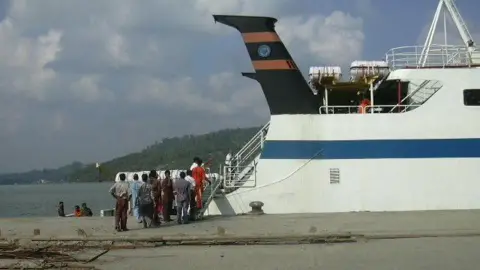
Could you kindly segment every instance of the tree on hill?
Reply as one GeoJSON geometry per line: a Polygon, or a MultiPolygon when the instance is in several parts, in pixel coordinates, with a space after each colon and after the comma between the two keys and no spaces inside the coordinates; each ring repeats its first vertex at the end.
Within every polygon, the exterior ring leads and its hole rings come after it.
{"type": "MultiPolygon", "coordinates": [[[[182,137],[166,138],[159,142],[147,147],[142,151],[124,156],[101,164],[101,177],[102,181],[112,181],[117,173],[121,171],[136,171],[158,169],[186,169],[191,165],[193,156],[199,156],[205,161],[213,159],[212,166],[214,170],[225,161],[225,157],[229,150],[236,152],[249,140],[250,140],[261,127],[255,127],[251,128],[243,128],[223,130],[202,135],[187,135],[182,137]]],[[[83,169],[73,172],[68,178],[75,181],[85,182],[98,181],[98,172],[95,164],[86,165],[83,169]]]]}
{"type": "MultiPolygon", "coordinates": [[[[101,181],[112,181],[117,172],[124,171],[133,171],[159,169],[186,169],[191,165],[193,156],[199,156],[205,161],[212,158],[214,170],[224,162],[226,154],[230,150],[234,153],[240,149],[243,145],[253,137],[260,127],[247,128],[228,129],[201,135],[187,135],[182,137],[166,138],[154,144],[147,147],[142,151],[117,158],[101,164],[101,181]]],[[[72,164],[55,169],[34,170],[23,173],[17,173],[0,175],[0,184],[26,184],[35,183],[41,179],[53,182],[65,181],[66,182],[89,182],[98,181],[98,171],[95,163],[86,165],[79,162],[74,162],[72,164]]]]}
{"type": "Polygon", "coordinates": [[[40,180],[45,180],[53,182],[58,182],[63,181],[67,182],[71,180],[69,177],[71,174],[84,168],[84,164],[78,162],[74,162],[70,164],[56,169],[52,169],[32,170],[27,172],[21,173],[12,173],[0,175],[0,185],[15,184],[25,184],[36,183],[40,180]]]}

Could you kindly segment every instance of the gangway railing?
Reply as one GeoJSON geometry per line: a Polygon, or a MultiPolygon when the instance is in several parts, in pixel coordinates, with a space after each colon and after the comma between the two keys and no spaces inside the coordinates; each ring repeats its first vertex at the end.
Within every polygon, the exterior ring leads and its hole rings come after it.
{"type": "Polygon", "coordinates": [[[260,156],[260,154],[247,166],[238,167],[230,166],[226,166],[223,168],[225,177],[224,181],[224,185],[225,189],[234,189],[242,187],[243,188],[252,188],[256,186],[256,168],[257,162],[260,156]],[[238,171],[234,169],[239,169],[238,171]]]}
{"type": "MultiPolygon", "coordinates": [[[[224,187],[229,188],[237,188],[244,184],[243,180],[250,177],[251,175],[255,173],[256,167],[256,159],[260,154],[269,128],[270,122],[269,122],[259,130],[231,159],[229,165],[225,166],[223,171],[224,187]]],[[[247,185],[243,187],[251,187],[251,185],[247,185]]]]}
{"type": "MultiPolygon", "coordinates": [[[[440,68],[460,66],[470,67],[472,63],[476,63],[472,57],[478,57],[470,53],[467,47],[454,45],[431,45],[426,60],[422,54],[424,46],[408,46],[393,48],[386,53],[386,60],[392,70],[408,68],[426,68],[431,67],[440,68]]],[[[479,59],[474,59],[478,61],[479,59]]]]}
{"type": "Polygon", "coordinates": [[[220,174],[209,174],[213,177],[208,178],[211,182],[211,184],[206,187],[203,193],[202,197],[202,201],[203,207],[195,214],[197,214],[196,218],[199,219],[203,218],[204,215],[209,206],[209,205],[218,194],[221,186],[222,184],[222,178],[220,174]]]}

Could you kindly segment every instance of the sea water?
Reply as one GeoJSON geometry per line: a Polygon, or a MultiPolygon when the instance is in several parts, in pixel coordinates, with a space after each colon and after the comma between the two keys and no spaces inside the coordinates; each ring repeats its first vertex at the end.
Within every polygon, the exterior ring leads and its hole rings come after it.
{"type": "Polygon", "coordinates": [[[59,201],[63,201],[65,208],[65,214],[72,213],[75,205],[81,205],[84,201],[91,208],[95,216],[99,215],[101,209],[105,209],[114,208],[115,202],[108,191],[113,182],[105,182],[97,183],[76,183],[54,184],[22,185],[0,185],[0,218],[10,217],[57,216],[57,206],[59,201]]]}

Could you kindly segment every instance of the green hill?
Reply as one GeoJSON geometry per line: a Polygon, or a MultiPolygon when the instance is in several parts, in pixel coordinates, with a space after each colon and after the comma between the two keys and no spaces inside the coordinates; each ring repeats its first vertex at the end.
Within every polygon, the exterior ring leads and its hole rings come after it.
{"type": "Polygon", "coordinates": [[[84,169],[85,165],[79,162],[74,162],[70,164],[56,169],[52,169],[32,170],[27,172],[19,173],[12,173],[0,175],[0,185],[19,184],[30,184],[39,182],[41,180],[46,180],[51,182],[55,182],[68,181],[69,176],[75,172],[84,169]]]}
{"type": "MultiPolygon", "coordinates": [[[[230,148],[234,153],[241,148],[261,127],[228,129],[201,135],[187,135],[182,137],[166,138],[150,146],[139,152],[120,157],[101,164],[101,177],[102,181],[112,181],[116,173],[120,171],[130,171],[160,169],[182,169],[187,168],[191,165],[193,156],[199,156],[205,161],[212,159],[213,163],[212,167],[215,169],[224,162],[227,153],[230,148]]],[[[27,183],[34,183],[41,179],[53,182],[65,181],[74,182],[83,182],[98,181],[98,172],[94,164],[84,165],[75,161],[73,164],[56,169],[42,170],[38,170],[22,173],[0,175],[0,184],[27,183]]]]}

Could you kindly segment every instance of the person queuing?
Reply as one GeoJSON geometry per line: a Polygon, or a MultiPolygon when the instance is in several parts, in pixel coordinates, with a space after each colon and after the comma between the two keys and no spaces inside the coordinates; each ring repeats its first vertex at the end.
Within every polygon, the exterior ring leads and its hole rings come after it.
{"type": "Polygon", "coordinates": [[[201,166],[202,162],[202,160],[198,158],[196,160],[197,166],[193,168],[192,172],[192,176],[195,180],[195,188],[196,204],[196,208],[198,209],[202,209],[203,207],[203,192],[205,188],[205,182],[211,182],[207,179],[205,169],[201,166]]]}
{"type": "Polygon", "coordinates": [[[137,204],[137,199],[139,190],[142,185],[142,181],[139,181],[139,177],[138,174],[134,174],[133,177],[133,181],[130,186],[131,186],[131,190],[132,198],[130,202],[130,213],[136,218],[139,223],[143,222],[142,221],[139,214],[139,208],[137,204]]]}
{"type": "Polygon", "coordinates": [[[164,222],[168,222],[172,221],[170,218],[170,213],[173,207],[174,194],[173,193],[173,182],[171,178],[170,170],[166,170],[164,174],[165,174],[165,179],[161,180],[162,188],[162,203],[163,205],[162,210],[163,218],[164,222]]]}
{"type": "Polygon", "coordinates": [[[159,214],[162,212],[162,192],[161,181],[158,174],[156,170],[151,170],[149,174],[149,178],[151,182],[155,204],[154,214],[153,219],[153,225],[155,226],[159,226],[160,224],[159,214]]]}
{"type": "Polygon", "coordinates": [[[176,201],[176,216],[178,224],[185,224],[192,220],[196,220],[197,210],[203,209],[203,192],[207,182],[211,184],[202,165],[202,159],[195,157],[192,169],[180,172],[179,177],[173,181],[170,170],[165,171],[165,178],[162,180],[156,170],[151,170],[149,174],[142,174],[140,183],[137,173],[133,178],[133,183],[129,184],[126,180],[126,176],[123,172],[119,176],[120,180],[111,187],[109,193],[116,199],[115,214],[115,229],[118,231],[128,231],[127,226],[127,214],[129,202],[136,218],[146,228],[160,225],[159,213],[161,213],[165,223],[172,221],[170,216],[170,212],[173,208],[173,201],[176,201]],[[138,191],[137,189],[133,186],[138,185],[138,191]],[[135,196],[135,202],[131,201],[135,196]]]}
{"type": "Polygon", "coordinates": [[[189,181],[190,183],[190,196],[189,215],[191,221],[195,216],[196,201],[195,196],[195,180],[192,176],[192,172],[191,170],[187,170],[185,180],[189,181]]]}
{"type": "Polygon", "coordinates": [[[116,200],[115,213],[115,229],[119,232],[124,231],[128,231],[127,226],[128,203],[131,198],[131,193],[129,185],[126,181],[126,175],[123,173],[119,175],[120,181],[115,183],[110,189],[109,192],[116,200]]]}
{"type": "Polygon", "coordinates": [[[174,191],[176,196],[177,214],[177,224],[185,224],[189,222],[188,211],[190,200],[191,183],[185,179],[186,175],[184,171],[180,173],[180,178],[175,181],[174,187],[174,191]]]}
{"type": "Polygon", "coordinates": [[[141,219],[144,228],[152,227],[152,222],[154,219],[156,203],[155,202],[155,198],[151,182],[148,182],[149,178],[147,174],[142,174],[142,178],[143,184],[140,186],[137,199],[136,205],[138,205],[139,211],[139,216],[141,219]]]}

